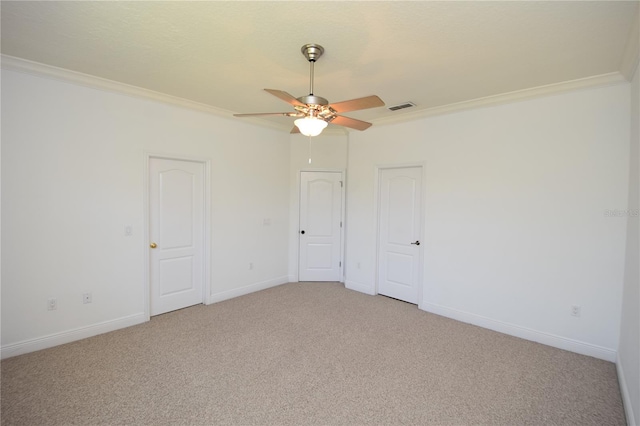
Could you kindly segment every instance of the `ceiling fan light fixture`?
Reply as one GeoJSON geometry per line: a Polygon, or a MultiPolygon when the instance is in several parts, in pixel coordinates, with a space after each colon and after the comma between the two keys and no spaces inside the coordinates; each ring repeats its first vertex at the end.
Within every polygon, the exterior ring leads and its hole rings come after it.
{"type": "Polygon", "coordinates": [[[313,117],[306,117],[295,120],[294,123],[298,128],[303,135],[311,137],[317,136],[327,127],[328,123],[324,120],[313,117]]]}

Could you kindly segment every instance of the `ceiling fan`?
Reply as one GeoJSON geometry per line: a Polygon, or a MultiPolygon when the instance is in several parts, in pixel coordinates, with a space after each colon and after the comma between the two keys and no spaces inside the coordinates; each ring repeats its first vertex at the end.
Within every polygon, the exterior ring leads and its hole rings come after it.
{"type": "Polygon", "coordinates": [[[306,44],[301,47],[301,51],[310,64],[310,91],[309,95],[296,98],[288,93],[280,90],[268,89],[263,90],[294,106],[295,112],[233,114],[237,117],[256,116],[285,116],[297,118],[290,133],[301,133],[307,136],[317,136],[330,123],[362,131],[370,127],[371,123],[339,115],[341,113],[377,107],[386,105],[377,95],[329,104],[328,99],[313,94],[314,64],[324,53],[324,48],[317,44],[306,44]]]}

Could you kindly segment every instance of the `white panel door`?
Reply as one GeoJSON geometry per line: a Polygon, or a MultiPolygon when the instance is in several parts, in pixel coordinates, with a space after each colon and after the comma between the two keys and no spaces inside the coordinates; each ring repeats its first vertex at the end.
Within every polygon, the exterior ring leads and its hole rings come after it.
{"type": "Polygon", "coordinates": [[[339,281],[341,276],[341,256],[342,174],[338,172],[301,172],[300,207],[299,254],[299,281],[339,281]]]}
{"type": "Polygon", "coordinates": [[[421,167],[407,167],[409,168],[381,169],[379,188],[379,243],[378,266],[378,293],[415,304],[418,302],[418,289],[420,277],[420,258],[421,189],[422,173],[421,167]]]}
{"type": "Polygon", "coordinates": [[[204,230],[204,163],[166,159],[150,158],[149,173],[150,256],[150,314],[156,315],[197,304],[203,303],[203,279],[204,275],[203,252],[204,230]]]}

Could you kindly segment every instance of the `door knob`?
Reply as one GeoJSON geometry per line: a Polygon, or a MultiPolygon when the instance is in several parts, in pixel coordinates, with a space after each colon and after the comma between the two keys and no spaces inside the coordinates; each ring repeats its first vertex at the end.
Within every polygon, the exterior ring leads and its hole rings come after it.
{"type": "Polygon", "coordinates": [[[300,231],[301,234],[305,234],[305,231],[303,230],[300,231]]]}
{"type": "Polygon", "coordinates": [[[420,241],[419,240],[415,240],[417,241],[410,243],[413,245],[420,245],[420,241]]]}
{"type": "Polygon", "coordinates": [[[153,243],[150,243],[150,248],[154,249],[158,246],[157,245],[155,242],[151,242],[153,243]]]}

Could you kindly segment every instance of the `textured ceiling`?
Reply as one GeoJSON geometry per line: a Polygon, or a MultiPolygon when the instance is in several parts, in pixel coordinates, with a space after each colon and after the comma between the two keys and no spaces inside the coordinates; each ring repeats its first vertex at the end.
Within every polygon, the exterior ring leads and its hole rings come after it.
{"type": "MultiPolygon", "coordinates": [[[[299,48],[306,43],[319,43],[327,50],[315,67],[315,94],[334,102],[376,94],[390,105],[412,100],[417,106],[414,111],[535,87],[620,71],[639,9],[637,1],[513,2],[437,2],[433,1],[345,2],[235,2],[142,1],[138,2],[1,2],[2,54],[9,55],[109,79],[206,104],[232,112],[268,112],[291,111],[290,106],[261,90],[265,88],[284,90],[297,97],[309,94],[309,67],[299,48]]],[[[385,107],[344,114],[356,118],[372,121],[411,110],[388,111],[385,107]]],[[[291,119],[277,116],[268,120],[290,125],[291,119]]]]}

